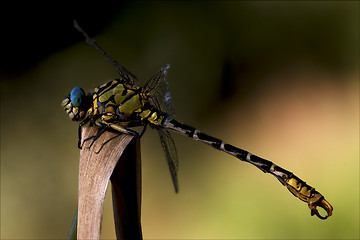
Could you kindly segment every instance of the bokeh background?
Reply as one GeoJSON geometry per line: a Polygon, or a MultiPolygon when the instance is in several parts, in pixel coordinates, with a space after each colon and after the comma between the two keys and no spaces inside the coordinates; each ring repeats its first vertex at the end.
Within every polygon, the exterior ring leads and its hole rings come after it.
{"type": "MultiPolygon", "coordinates": [[[[72,22],[75,17],[90,35],[95,37],[102,47],[141,80],[143,84],[165,64],[171,64],[168,77],[177,119],[236,146],[268,159],[291,171],[321,192],[334,207],[334,215],[324,221],[311,216],[307,205],[295,198],[273,177],[224,153],[182,136],[174,134],[180,161],[179,179],[180,192],[175,194],[157,133],[149,128],[141,141],[143,181],[142,210],[143,236],[147,239],[359,239],[359,1],[254,1],[160,2],[125,2],[91,5],[69,5],[50,3],[39,5],[4,7],[1,22],[1,130],[1,239],[62,239],[67,236],[77,204],[77,184],[79,151],[77,147],[77,124],[70,121],[60,106],[62,99],[76,86],[81,86],[87,91],[117,76],[116,71],[102,56],[84,42],[82,36],[73,29],[72,22]]],[[[102,239],[115,239],[112,215],[111,195],[109,191],[105,204],[102,231],[102,239]]]]}

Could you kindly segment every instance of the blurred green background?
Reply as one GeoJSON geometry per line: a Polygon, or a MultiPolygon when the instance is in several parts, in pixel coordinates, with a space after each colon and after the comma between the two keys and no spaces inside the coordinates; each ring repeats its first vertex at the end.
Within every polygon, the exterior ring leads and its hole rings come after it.
{"type": "MultiPolygon", "coordinates": [[[[288,1],[170,2],[154,2],[128,2],[120,5],[99,7],[94,5],[91,17],[78,19],[80,24],[94,36],[102,47],[141,80],[143,84],[165,64],[171,64],[168,77],[177,119],[236,146],[268,159],[291,171],[321,192],[334,208],[334,215],[324,221],[311,216],[307,204],[295,198],[273,177],[224,153],[182,136],[174,134],[180,161],[179,180],[180,192],[175,194],[157,133],[149,128],[141,141],[143,181],[142,210],[143,236],[147,239],[359,239],[359,1],[288,1]],[[93,28],[91,24],[104,20],[106,15],[106,22],[93,28]]],[[[62,23],[72,34],[56,35],[46,41],[49,46],[64,41],[60,48],[36,58],[35,54],[23,54],[25,58],[16,49],[30,49],[35,53],[42,48],[29,44],[26,40],[43,41],[34,34],[21,34],[22,29],[14,29],[18,34],[13,46],[2,46],[15,54],[15,67],[2,67],[1,78],[1,239],[62,239],[67,236],[77,204],[77,184],[79,151],[77,147],[77,124],[70,121],[60,106],[62,99],[76,86],[81,86],[87,91],[117,76],[116,71],[102,56],[86,44],[73,27],[71,18],[62,23]],[[32,63],[18,71],[16,66],[26,60],[32,63]]],[[[108,192],[105,204],[102,231],[102,239],[115,239],[115,234],[112,216],[111,196],[108,192]]],[[[44,18],[47,24],[42,31],[49,32],[57,27],[44,18]]],[[[13,36],[4,36],[12,41],[13,36]]]]}

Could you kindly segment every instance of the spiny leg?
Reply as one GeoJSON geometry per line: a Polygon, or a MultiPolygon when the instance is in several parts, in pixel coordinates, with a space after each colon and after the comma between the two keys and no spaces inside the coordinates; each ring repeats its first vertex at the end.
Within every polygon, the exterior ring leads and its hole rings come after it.
{"type": "MultiPolygon", "coordinates": [[[[112,137],[103,143],[98,151],[94,152],[97,154],[100,153],[100,152],[105,145],[116,138],[120,136],[120,134],[115,135],[114,137],[112,137]]],[[[131,133],[130,134],[135,136],[139,136],[139,134],[135,131],[128,129],[127,130],[126,134],[127,134],[131,133]]],[[[143,134],[144,130],[144,128],[142,132],[141,134],[143,134]]]]}
{"type": "Polygon", "coordinates": [[[142,130],[139,135],[140,139],[142,137],[146,130],[147,125],[144,125],[142,130]]]}
{"type": "Polygon", "coordinates": [[[135,131],[130,129],[127,129],[117,124],[105,122],[106,121],[102,121],[101,123],[106,125],[108,127],[120,133],[123,133],[135,136],[136,136],[140,135],[135,131]]]}
{"type": "MultiPolygon", "coordinates": [[[[137,132],[130,129],[127,129],[119,125],[113,123],[109,123],[102,120],[98,120],[94,123],[97,125],[102,127],[100,131],[98,132],[96,136],[89,137],[87,140],[93,139],[93,140],[89,147],[89,149],[98,138],[104,132],[111,129],[117,131],[115,132],[123,133],[135,136],[138,136],[139,134],[137,132]]],[[[98,151],[96,151],[97,154],[100,153],[100,152],[105,145],[114,139],[120,136],[121,135],[117,135],[115,136],[110,138],[103,143],[98,151]]]]}
{"type": "Polygon", "coordinates": [[[97,139],[106,131],[106,127],[101,127],[103,128],[100,128],[96,135],[89,137],[85,139],[84,140],[81,146],[82,149],[82,147],[85,143],[86,142],[90,140],[92,140],[92,141],[88,147],[86,148],[90,149],[97,139]]]}
{"type": "MultiPolygon", "coordinates": [[[[91,144],[87,148],[90,149],[98,138],[107,130],[111,129],[116,131],[116,132],[128,134],[134,136],[139,136],[139,132],[138,134],[135,130],[127,129],[119,125],[114,123],[110,123],[100,118],[100,119],[95,120],[93,124],[100,127],[100,128],[97,134],[93,136],[87,138],[85,138],[81,145],[81,128],[85,123],[89,121],[90,120],[85,119],[84,121],[80,123],[79,128],[79,148],[81,149],[85,142],[92,140],[91,144]]],[[[101,151],[105,144],[106,144],[120,135],[117,135],[107,140],[103,143],[98,151],[96,151],[97,154],[101,151]]],[[[141,135],[144,133],[146,126],[145,124],[143,131],[142,129],[141,135]]]]}
{"type": "Polygon", "coordinates": [[[98,119],[92,122],[89,124],[99,126],[100,128],[97,133],[96,135],[87,138],[81,143],[81,126],[85,124],[86,122],[90,121],[90,119],[88,120],[86,119],[80,123],[79,128],[79,139],[80,149],[81,149],[85,142],[89,141],[89,140],[93,139],[93,140],[88,148],[89,149],[94,143],[105,131],[107,127],[107,124],[104,124],[102,120],[101,122],[101,119],[98,119]]]}
{"type": "Polygon", "coordinates": [[[78,129],[78,148],[81,149],[82,149],[82,143],[81,145],[82,135],[82,126],[84,126],[88,121],[89,123],[90,119],[91,118],[87,117],[82,121],[80,123],[78,129]]]}
{"type": "Polygon", "coordinates": [[[79,125],[78,130],[78,148],[81,149],[82,149],[81,141],[82,139],[82,126],[79,125]]]}
{"type": "Polygon", "coordinates": [[[102,144],[98,151],[94,152],[97,154],[99,154],[103,147],[108,143],[121,135],[118,134],[116,135],[115,136],[110,138],[102,144]]]}
{"type": "MultiPolygon", "coordinates": [[[[127,130],[126,134],[129,134],[130,132],[131,135],[138,136],[141,138],[144,133],[146,129],[146,126],[148,125],[144,125],[142,130],[140,134],[135,131],[128,129],[127,130]]],[[[97,154],[101,151],[105,144],[109,143],[111,141],[120,136],[121,135],[117,135],[113,137],[112,137],[103,143],[99,150],[96,152],[97,154]]]]}

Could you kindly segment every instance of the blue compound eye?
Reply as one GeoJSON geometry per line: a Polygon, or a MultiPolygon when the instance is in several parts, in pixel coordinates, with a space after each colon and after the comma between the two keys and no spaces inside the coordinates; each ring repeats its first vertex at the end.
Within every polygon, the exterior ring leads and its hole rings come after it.
{"type": "Polygon", "coordinates": [[[70,94],[70,100],[74,107],[80,107],[83,103],[85,97],[85,93],[84,90],[78,87],[77,87],[73,89],[70,94]]]}

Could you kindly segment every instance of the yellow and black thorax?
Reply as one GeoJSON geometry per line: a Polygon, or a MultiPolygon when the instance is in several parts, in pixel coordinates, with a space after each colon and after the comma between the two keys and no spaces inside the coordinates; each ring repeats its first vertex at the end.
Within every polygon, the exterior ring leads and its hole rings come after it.
{"type": "Polygon", "coordinates": [[[149,92],[141,87],[136,87],[123,82],[119,79],[114,79],[96,88],[93,93],[86,96],[84,91],[80,88],[74,88],[70,94],[62,103],[62,105],[72,121],[77,121],[90,120],[90,123],[94,125],[106,125],[110,123],[118,125],[125,128],[147,124],[160,125],[166,116],[151,105],[149,92]]]}
{"type": "Polygon", "coordinates": [[[92,95],[92,105],[88,112],[89,117],[96,119],[101,116],[102,121],[108,122],[117,123],[125,127],[132,126],[142,125],[145,123],[149,123],[157,125],[160,125],[164,117],[160,112],[151,105],[149,101],[150,97],[148,91],[141,87],[134,87],[122,82],[118,79],[115,79],[106,83],[95,89],[95,91],[92,95]]]}

